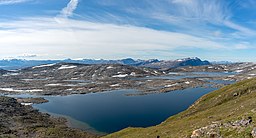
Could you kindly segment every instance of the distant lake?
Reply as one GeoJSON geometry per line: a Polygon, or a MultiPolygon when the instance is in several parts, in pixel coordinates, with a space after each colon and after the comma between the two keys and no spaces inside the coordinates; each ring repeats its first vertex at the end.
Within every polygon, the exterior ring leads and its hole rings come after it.
{"type": "Polygon", "coordinates": [[[44,97],[49,100],[49,103],[46,103],[38,105],[32,105],[36,108],[43,112],[47,112],[54,115],[59,115],[64,116],[69,119],[71,126],[82,129],[87,130],[89,129],[105,133],[110,133],[115,132],[127,127],[147,127],[159,124],[166,119],[171,116],[185,110],[199,98],[203,95],[217,89],[215,88],[191,88],[183,90],[178,90],[167,93],[151,94],[147,95],[131,96],[125,96],[128,94],[136,93],[139,91],[133,90],[121,90],[109,91],[101,93],[94,93],[83,95],[55,96],[50,96],[44,97]]]}

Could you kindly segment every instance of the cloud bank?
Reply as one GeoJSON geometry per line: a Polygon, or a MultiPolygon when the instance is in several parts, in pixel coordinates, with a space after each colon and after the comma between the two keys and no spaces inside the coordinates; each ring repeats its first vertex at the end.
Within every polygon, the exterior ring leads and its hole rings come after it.
{"type": "Polygon", "coordinates": [[[96,23],[67,19],[60,19],[64,26],[52,18],[30,18],[17,21],[0,23],[0,28],[6,28],[0,31],[0,56],[10,56],[21,55],[24,53],[32,53],[38,55],[36,58],[46,59],[47,58],[53,58],[57,59],[70,57],[71,58],[78,58],[82,57],[86,58],[119,58],[128,57],[155,58],[154,56],[170,56],[172,52],[171,51],[177,48],[189,48],[212,49],[225,49],[225,47],[220,43],[212,41],[211,40],[186,34],[174,32],[159,31],[142,27],[96,23]],[[154,55],[147,55],[147,53],[154,53],[154,55]]]}

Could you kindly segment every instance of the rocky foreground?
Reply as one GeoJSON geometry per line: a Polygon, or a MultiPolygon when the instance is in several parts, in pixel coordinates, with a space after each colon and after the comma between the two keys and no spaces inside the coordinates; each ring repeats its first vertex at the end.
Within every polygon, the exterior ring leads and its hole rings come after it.
{"type": "Polygon", "coordinates": [[[31,137],[36,138],[61,138],[59,137],[66,138],[93,138],[100,137],[86,132],[74,129],[68,128],[65,123],[67,121],[63,118],[53,118],[48,114],[38,112],[38,110],[33,109],[32,106],[27,106],[19,104],[16,99],[7,97],[0,96],[0,137],[21,138],[31,137]]]}

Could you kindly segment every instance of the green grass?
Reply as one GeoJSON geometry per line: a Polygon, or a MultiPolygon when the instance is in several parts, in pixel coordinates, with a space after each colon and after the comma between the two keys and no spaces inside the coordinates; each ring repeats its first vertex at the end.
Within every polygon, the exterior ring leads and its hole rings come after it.
{"type": "Polygon", "coordinates": [[[253,112],[253,108],[256,112],[256,79],[248,79],[222,88],[216,91],[210,93],[202,97],[197,101],[190,107],[185,111],[173,116],[169,118],[165,121],[158,125],[146,128],[127,128],[118,132],[105,136],[105,138],[156,138],[158,135],[161,138],[177,138],[190,137],[193,131],[194,130],[211,124],[217,121],[224,123],[237,120],[251,116],[253,120],[252,125],[240,130],[235,128],[220,128],[220,132],[223,137],[237,138],[247,138],[251,137],[250,133],[253,127],[256,126],[256,113],[253,112]]]}

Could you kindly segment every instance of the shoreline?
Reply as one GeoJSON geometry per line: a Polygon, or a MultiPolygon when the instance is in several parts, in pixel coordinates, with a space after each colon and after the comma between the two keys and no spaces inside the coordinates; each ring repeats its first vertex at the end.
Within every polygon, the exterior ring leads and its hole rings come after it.
{"type": "Polygon", "coordinates": [[[21,105],[23,104],[17,102],[17,100],[11,97],[1,96],[0,97],[0,101],[1,111],[0,118],[1,116],[0,127],[0,137],[69,137],[69,136],[85,138],[93,138],[100,137],[100,135],[98,135],[77,129],[73,128],[71,128],[65,123],[67,122],[66,118],[60,117],[55,117],[47,113],[40,112],[39,110],[30,105],[21,105]]]}
{"type": "Polygon", "coordinates": [[[67,127],[75,129],[77,129],[93,134],[100,136],[103,136],[109,134],[107,133],[106,133],[98,131],[84,122],[80,121],[69,116],[55,113],[50,112],[44,109],[38,107],[32,106],[34,109],[40,110],[38,111],[42,113],[46,113],[49,114],[51,117],[56,118],[63,118],[67,121],[66,122],[67,127]]]}

